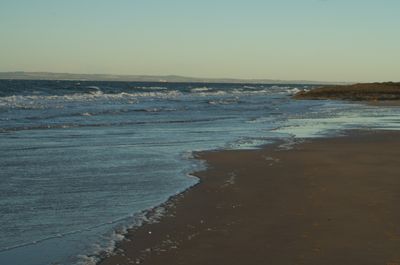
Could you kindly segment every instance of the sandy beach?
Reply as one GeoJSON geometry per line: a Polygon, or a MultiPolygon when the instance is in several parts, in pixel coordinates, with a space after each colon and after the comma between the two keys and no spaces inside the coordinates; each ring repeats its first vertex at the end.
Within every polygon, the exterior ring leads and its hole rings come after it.
{"type": "Polygon", "coordinates": [[[295,146],[293,150],[285,150],[276,145],[257,150],[206,152],[197,155],[208,162],[209,170],[197,173],[202,182],[183,194],[172,199],[167,205],[167,214],[157,223],[145,225],[129,232],[126,240],[119,244],[116,254],[103,260],[100,265],[133,264],[293,264],[365,264],[400,264],[400,214],[398,210],[400,203],[400,164],[398,160],[400,153],[400,132],[389,132],[370,131],[366,132],[353,132],[343,137],[308,140],[295,146]]]}

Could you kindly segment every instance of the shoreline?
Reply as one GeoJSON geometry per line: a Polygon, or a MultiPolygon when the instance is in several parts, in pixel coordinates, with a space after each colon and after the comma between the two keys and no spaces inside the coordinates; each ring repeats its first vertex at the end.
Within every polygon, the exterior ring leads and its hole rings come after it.
{"type": "Polygon", "coordinates": [[[399,131],[351,131],[345,136],[311,139],[295,145],[291,150],[279,150],[279,144],[268,145],[256,150],[210,151],[197,153],[195,157],[206,161],[208,169],[192,174],[200,178],[199,183],[180,194],[174,196],[163,205],[166,209],[166,213],[159,222],[146,224],[128,231],[124,240],[118,243],[113,254],[97,263],[103,265],[130,264],[256,264],[264,263],[271,264],[400,264],[400,247],[396,241],[400,239],[400,233],[394,225],[400,221],[400,215],[396,213],[396,199],[400,203],[393,190],[400,181],[395,176],[400,170],[395,158],[400,154],[395,145],[400,148],[399,131]],[[354,176],[341,177],[336,180],[328,178],[332,171],[344,174],[339,168],[352,170],[354,176]],[[368,172],[380,169],[389,175],[381,184],[368,172]],[[383,189],[375,191],[375,197],[368,197],[368,191],[373,193],[379,186],[383,189]],[[361,181],[364,174],[368,174],[368,184],[361,181]],[[342,190],[345,184],[353,190],[342,190]],[[383,213],[380,208],[391,209],[383,213]],[[373,158],[382,163],[377,165],[373,158]],[[354,159],[361,160],[354,165],[354,159]],[[393,185],[387,187],[387,181],[393,185]]]}

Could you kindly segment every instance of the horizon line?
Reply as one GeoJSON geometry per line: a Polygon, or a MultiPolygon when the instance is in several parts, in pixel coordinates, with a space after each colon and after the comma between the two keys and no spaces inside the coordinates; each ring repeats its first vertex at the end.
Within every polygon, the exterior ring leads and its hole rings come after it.
{"type": "MultiPolygon", "coordinates": [[[[6,77],[1,75],[15,75],[19,74],[34,75],[60,75],[83,76],[92,76],[103,77],[107,76],[110,78],[114,77],[119,78],[150,78],[162,78],[158,81],[150,80],[147,82],[173,82],[175,81],[161,80],[164,78],[176,78],[187,79],[186,83],[187,82],[196,82],[197,79],[198,82],[217,81],[223,82],[225,79],[225,82],[230,80],[236,82],[246,82],[244,81],[255,82],[259,81],[262,82],[282,82],[280,83],[289,82],[300,82],[323,83],[339,84],[344,83],[363,83],[360,81],[325,81],[321,80],[299,79],[284,79],[262,78],[251,78],[229,77],[208,77],[192,76],[188,76],[177,74],[158,74],[160,75],[152,74],[121,74],[99,73],[86,73],[64,72],[38,71],[31,71],[18,70],[14,71],[0,71],[0,79],[18,79],[22,80],[24,78],[6,77]]],[[[85,80],[88,81],[113,81],[108,79],[109,80],[85,80]]],[[[84,79],[75,79],[78,81],[84,81],[84,79]]],[[[72,79],[66,79],[58,79],[61,80],[74,80],[72,79]]],[[[124,81],[122,80],[113,80],[116,81],[124,81]]],[[[177,82],[185,82],[184,80],[177,82]]],[[[48,78],[43,80],[49,80],[48,78]]],[[[30,78],[32,80],[36,79],[30,78]]],[[[142,81],[146,80],[139,80],[142,81]]]]}

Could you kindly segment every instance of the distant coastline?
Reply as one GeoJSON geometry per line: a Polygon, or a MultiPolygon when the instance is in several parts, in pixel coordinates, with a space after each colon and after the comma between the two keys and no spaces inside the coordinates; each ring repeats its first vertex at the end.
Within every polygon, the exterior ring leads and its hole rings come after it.
{"type": "Polygon", "coordinates": [[[153,75],[123,75],[101,74],[87,74],[65,73],[39,72],[31,72],[17,71],[15,72],[0,72],[0,79],[19,80],[48,80],[93,81],[118,81],[125,82],[123,81],[132,82],[159,82],[182,83],[233,83],[256,84],[291,84],[332,85],[349,84],[344,82],[329,82],[305,80],[289,80],[267,79],[246,79],[224,78],[206,78],[188,77],[176,75],[155,76],[153,75]]]}
{"type": "Polygon", "coordinates": [[[337,99],[341,100],[366,101],[398,100],[400,100],[400,82],[384,82],[382,83],[363,83],[347,85],[333,85],[320,87],[307,91],[302,91],[294,95],[294,99],[337,99]]]}

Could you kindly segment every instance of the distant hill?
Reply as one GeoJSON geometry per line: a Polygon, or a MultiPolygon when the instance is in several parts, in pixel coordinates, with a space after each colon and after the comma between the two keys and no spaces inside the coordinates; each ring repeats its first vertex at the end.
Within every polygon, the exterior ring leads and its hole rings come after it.
{"type": "Polygon", "coordinates": [[[383,83],[363,83],[348,85],[334,85],[328,86],[318,87],[309,91],[303,91],[296,94],[293,98],[300,99],[329,99],[352,100],[400,100],[400,82],[385,82],[383,83]]]}
{"type": "Polygon", "coordinates": [[[92,81],[120,81],[143,82],[178,82],[182,83],[186,82],[190,83],[194,82],[203,83],[231,83],[262,84],[338,84],[340,83],[302,80],[290,80],[258,79],[241,79],[219,78],[202,78],[188,77],[173,75],[160,76],[142,75],[120,75],[98,74],[83,74],[61,73],[39,72],[0,72],[0,79],[38,80],[74,80],[85,81],[83,80],[92,81]]]}

